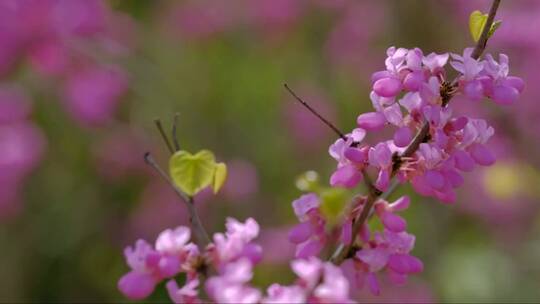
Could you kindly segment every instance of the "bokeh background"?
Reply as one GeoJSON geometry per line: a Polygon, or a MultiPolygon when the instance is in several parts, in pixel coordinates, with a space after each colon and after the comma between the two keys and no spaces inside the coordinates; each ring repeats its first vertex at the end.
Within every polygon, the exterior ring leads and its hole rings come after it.
{"type": "MultiPolygon", "coordinates": [[[[115,285],[127,268],[121,251],[140,237],[153,241],[160,230],[187,223],[187,213],[172,191],[143,162],[142,154],[148,150],[166,167],[168,153],[152,122],[158,116],[169,129],[175,111],[180,113],[178,133],[182,147],[193,152],[207,147],[229,166],[229,178],[221,194],[202,193],[195,200],[209,232],[223,231],[225,216],[256,218],[264,228],[259,240],[265,249],[264,264],[256,270],[256,282],[261,288],[276,280],[285,282],[291,279],[287,264],[295,250],[287,241],[287,230],[295,221],[290,202],[301,193],[295,186],[296,177],[308,170],[316,170],[324,184],[335,164],[326,152],[336,136],[291,99],[282,86],[285,81],[314,107],[346,131],[354,127],[357,114],[369,110],[370,73],[382,69],[387,46],[419,47],[426,52],[460,52],[473,43],[468,32],[468,14],[475,9],[487,11],[491,1],[221,0],[164,1],[32,0],[0,0],[0,244],[0,302],[56,301],[79,302],[124,302],[115,285]]],[[[522,98],[512,107],[500,107],[488,102],[470,103],[454,99],[455,110],[486,118],[497,130],[490,144],[497,152],[499,161],[492,167],[467,175],[456,204],[447,205],[414,195],[406,186],[392,196],[408,193],[414,197],[412,207],[405,213],[410,232],[418,236],[414,254],[425,260],[425,271],[403,287],[385,286],[378,300],[362,291],[356,296],[360,301],[533,302],[540,300],[540,215],[539,211],[540,153],[540,57],[540,1],[503,1],[498,16],[504,23],[490,41],[487,52],[509,54],[512,74],[525,78],[527,86],[522,98]]],[[[149,301],[168,300],[162,286],[149,301]]]]}

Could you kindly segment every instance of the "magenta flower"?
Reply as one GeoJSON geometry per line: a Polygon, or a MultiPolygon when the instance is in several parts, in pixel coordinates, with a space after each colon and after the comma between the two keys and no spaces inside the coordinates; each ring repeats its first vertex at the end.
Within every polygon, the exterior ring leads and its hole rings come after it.
{"type": "Polygon", "coordinates": [[[384,115],[378,112],[370,112],[368,113],[364,113],[358,116],[357,120],[357,124],[359,128],[361,128],[365,130],[375,131],[379,130],[383,128],[386,122],[386,119],[384,115]]]}
{"type": "Polygon", "coordinates": [[[333,187],[339,186],[347,188],[353,188],[361,181],[362,177],[361,173],[356,166],[352,165],[344,165],[336,170],[332,175],[330,179],[330,185],[335,186],[333,187]]]}
{"type": "Polygon", "coordinates": [[[190,304],[195,303],[199,303],[203,302],[198,298],[198,288],[200,283],[198,279],[194,279],[187,282],[183,287],[179,288],[177,283],[175,280],[171,280],[166,283],[166,286],[169,296],[173,303],[179,304],[182,303],[190,304]]]}
{"type": "Polygon", "coordinates": [[[122,70],[115,67],[101,67],[99,68],[89,68],[82,70],[71,76],[66,85],[65,92],[65,98],[66,105],[70,113],[79,121],[84,125],[101,125],[107,123],[112,119],[120,100],[120,98],[125,92],[127,88],[127,77],[122,70]]]}
{"type": "Polygon", "coordinates": [[[390,149],[386,143],[380,143],[373,147],[369,151],[369,164],[374,167],[379,169],[379,173],[375,185],[380,191],[385,191],[389,185],[389,177],[392,164],[392,153],[390,149]]]}
{"type": "Polygon", "coordinates": [[[251,279],[253,275],[251,262],[247,259],[241,259],[235,262],[232,262],[226,265],[224,271],[218,276],[210,277],[206,284],[206,290],[211,297],[213,299],[219,303],[257,303],[261,298],[261,292],[247,284],[251,279]]]}
{"type": "Polygon", "coordinates": [[[314,193],[308,193],[295,200],[292,204],[300,223],[292,228],[289,233],[289,241],[297,245],[295,257],[300,258],[306,258],[318,255],[324,246],[327,240],[327,236],[325,230],[325,226],[326,222],[319,209],[320,201],[318,196],[314,193]]]}
{"type": "Polygon", "coordinates": [[[295,213],[299,220],[303,222],[309,219],[308,211],[318,209],[320,202],[318,196],[314,193],[309,193],[304,195],[303,195],[297,200],[293,201],[292,205],[295,213]]]}
{"type": "Polygon", "coordinates": [[[465,81],[470,81],[476,78],[484,68],[482,63],[478,60],[471,57],[474,48],[466,48],[464,51],[462,56],[455,54],[451,54],[451,56],[454,61],[451,61],[450,64],[454,69],[462,74],[465,81]]]}
{"type": "Polygon", "coordinates": [[[296,303],[300,304],[306,302],[306,291],[302,288],[298,286],[284,286],[277,284],[273,284],[267,288],[267,296],[262,299],[262,303],[292,303],[292,304],[296,303]]]}
{"type": "Polygon", "coordinates": [[[485,60],[476,60],[470,57],[473,49],[469,48],[464,51],[463,56],[453,54],[452,57],[456,60],[451,62],[452,67],[464,75],[460,80],[460,87],[465,96],[474,101],[480,100],[484,97],[488,97],[498,104],[507,105],[515,102],[524,88],[524,82],[520,77],[508,76],[509,72],[509,61],[506,55],[500,54],[498,63],[490,54],[486,55],[485,60]]]}

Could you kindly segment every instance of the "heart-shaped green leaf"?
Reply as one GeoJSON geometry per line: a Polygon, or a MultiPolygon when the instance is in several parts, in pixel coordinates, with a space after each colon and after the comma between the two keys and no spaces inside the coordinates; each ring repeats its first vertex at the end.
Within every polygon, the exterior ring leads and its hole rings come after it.
{"type": "MultiPolygon", "coordinates": [[[[479,40],[488,18],[488,14],[483,14],[477,10],[471,13],[469,20],[469,27],[472,38],[476,43],[479,40]]],[[[493,34],[501,24],[501,20],[496,20],[498,21],[493,22],[490,29],[488,33],[488,37],[491,37],[493,34]]]]}
{"type": "Polygon", "coordinates": [[[477,11],[473,11],[470,15],[469,21],[469,25],[470,33],[474,41],[477,42],[479,39],[488,17],[488,15],[476,10],[477,11]]]}
{"type": "Polygon", "coordinates": [[[227,166],[223,163],[217,163],[215,166],[215,171],[212,186],[214,194],[218,192],[220,190],[224,183],[226,179],[227,175],[227,166]]]}
{"type": "Polygon", "coordinates": [[[194,155],[186,151],[179,151],[172,155],[169,162],[169,167],[170,175],[176,185],[189,196],[193,196],[203,189],[209,186],[213,183],[216,170],[215,158],[212,152],[207,150],[202,150],[194,155]]]}

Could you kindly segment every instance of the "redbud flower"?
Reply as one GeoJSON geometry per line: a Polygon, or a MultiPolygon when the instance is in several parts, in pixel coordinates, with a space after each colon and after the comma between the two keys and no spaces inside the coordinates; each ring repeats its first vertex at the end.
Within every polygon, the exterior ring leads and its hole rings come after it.
{"type": "Polygon", "coordinates": [[[267,296],[262,299],[262,303],[290,303],[294,304],[296,303],[300,304],[306,302],[306,291],[302,288],[298,286],[283,286],[275,283],[268,287],[267,292],[267,296]]]}
{"type": "Polygon", "coordinates": [[[364,113],[358,116],[357,121],[357,123],[358,127],[362,128],[362,129],[374,131],[379,130],[383,128],[386,122],[386,119],[384,115],[378,112],[371,112],[369,113],[364,113]]]}
{"type": "Polygon", "coordinates": [[[166,287],[170,298],[173,302],[178,304],[183,303],[191,304],[192,303],[201,303],[202,301],[197,298],[198,294],[198,290],[197,289],[200,283],[198,279],[189,280],[182,288],[179,288],[177,283],[174,279],[167,282],[166,287]]]}

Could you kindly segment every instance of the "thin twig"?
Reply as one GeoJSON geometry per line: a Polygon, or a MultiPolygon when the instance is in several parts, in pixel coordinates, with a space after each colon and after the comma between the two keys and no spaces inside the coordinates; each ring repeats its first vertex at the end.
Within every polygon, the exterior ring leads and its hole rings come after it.
{"type": "Polygon", "coordinates": [[[320,114],[314,109],[306,102],[302,99],[286,84],[284,84],[284,86],[291,95],[300,103],[306,108],[313,114],[317,117],[330,128],[341,138],[344,140],[347,140],[347,138],[335,125],[330,122],[320,114]]]}
{"type": "Polygon", "coordinates": [[[166,145],[170,153],[173,154],[174,152],[173,148],[164,130],[160,119],[159,118],[153,119],[156,126],[166,145]]]}
{"type": "MultiPolygon", "coordinates": [[[[379,198],[380,194],[370,191],[366,202],[359,216],[354,220],[353,224],[352,233],[353,237],[347,246],[339,246],[331,257],[331,261],[337,264],[341,264],[351,253],[351,249],[353,248],[355,237],[359,232],[368,217],[372,207],[379,198]]],[[[414,154],[419,147],[421,143],[429,139],[429,131],[430,127],[429,122],[426,121],[411,143],[394,163],[391,176],[394,177],[397,173],[402,164],[401,157],[408,157],[414,154]]],[[[488,34],[494,21],[495,16],[501,0],[494,0],[491,7],[487,20],[480,37],[475,47],[471,56],[475,59],[478,59],[482,54],[487,46],[488,34]]],[[[452,90],[446,94],[441,94],[443,98],[443,105],[446,106],[452,97],[456,94],[456,90],[452,90]]],[[[452,83],[452,86],[456,86],[459,80],[455,79],[452,83]]]]}
{"type": "Polygon", "coordinates": [[[193,198],[188,196],[179,189],[160,166],[157,163],[150,153],[151,152],[144,153],[144,159],[146,163],[150,166],[170,185],[185,204],[189,212],[190,216],[190,222],[195,235],[195,237],[200,246],[203,247],[210,243],[210,240],[207,233],[202,224],[195,208],[193,198]]]}
{"type": "Polygon", "coordinates": [[[180,149],[180,147],[177,136],[177,128],[179,113],[175,113],[173,122],[172,131],[172,138],[174,145],[175,151],[179,151],[180,149]]]}

